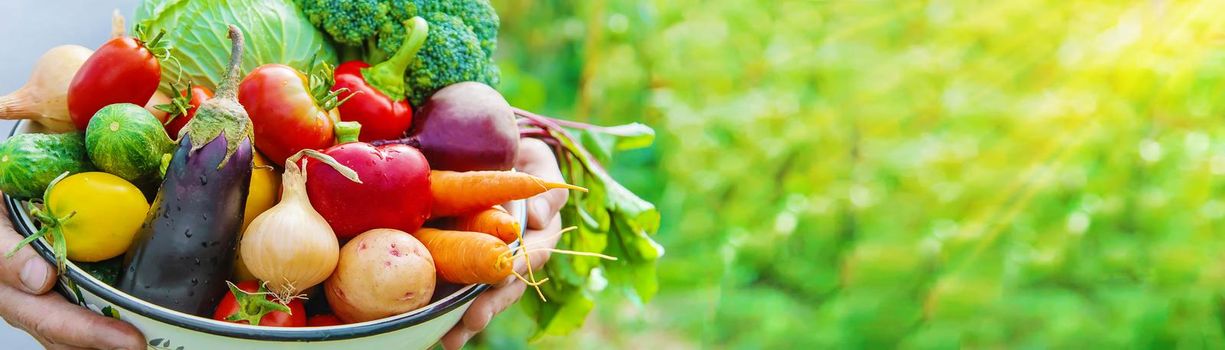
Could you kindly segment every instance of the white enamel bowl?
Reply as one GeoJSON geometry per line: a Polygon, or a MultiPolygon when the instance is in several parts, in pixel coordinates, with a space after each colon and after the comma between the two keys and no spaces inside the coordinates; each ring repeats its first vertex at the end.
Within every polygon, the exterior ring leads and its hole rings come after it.
{"type": "MultiPolygon", "coordinates": [[[[278,327],[259,327],[218,321],[174,311],[137,299],[106,284],[69,262],[67,270],[59,279],[56,290],[70,302],[76,303],[97,313],[117,318],[132,324],[144,334],[150,349],[191,350],[220,349],[424,349],[433,345],[453,326],[457,324],[476,296],[490,287],[483,284],[456,286],[439,281],[432,302],[425,307],[403,314],[367,322],[337,326],[296,328],[278,327]]],[[[37,231],[26,207],[26,202],[4,195],[8,216],[17,232],[25,237],[37,231]]],[[[40,239],[34,242],[34,247],[45,260],[53,261],[53,255],[46,241],[40,239]]],[[[524,201],[515,201],[507,208],[523,221],[525,217],[524,201]]],[[[10,135],[33,132],[31,124],[23,121],[16,125],[10,135]]]]}

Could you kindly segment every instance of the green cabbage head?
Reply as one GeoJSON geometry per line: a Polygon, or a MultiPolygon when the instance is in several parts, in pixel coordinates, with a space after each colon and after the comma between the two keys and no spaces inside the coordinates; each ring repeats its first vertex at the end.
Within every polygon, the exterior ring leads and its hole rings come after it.
{"type": "Polygon", "coordinates": [[[165,29],[165,38],[171,41],[173,59],[163,60],[161,64],[163,71],[161,88],[163,92],[174,91],[169,87],[181,73],[180,81],[198,84],[214,90],[223,78],[231,41],[226,36],[228,24],[234,24],[243,32],[245,40],[242,68],[244,73],[264,64],[279,63],[291,66],[309,74],[312,59],[336,65],[336,52],[324,37],[302,14],[292,0],[144,0],[137,7],[134,22],[146,26],[150,35],[165,29]]]}

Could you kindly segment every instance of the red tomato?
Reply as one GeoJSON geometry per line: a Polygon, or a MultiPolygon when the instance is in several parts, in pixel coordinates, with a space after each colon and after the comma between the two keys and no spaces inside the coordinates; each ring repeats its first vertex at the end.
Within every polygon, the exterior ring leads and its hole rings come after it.
{"type": "Polygon", "coordinates": [[[314,327],[333,326],[346,324],[332,314],[321,314],[312,316],[307,319],[307,326],[314,327]]]}
{"type": "Polygon", "coordinates": [[[310,91],[307,76],[291,67],[280,64],[266,64],[255,69],[241,82],[238,92],[239,103],[246,109],[254,127],[256,148],[275,164],[283,165],[287,158],[303,149],[322,149],[332,146],[334,142],[332,117],[335,110],[325,111],[316,102],[310,91]]]}
{"type": "Polygon", "coordinates": [[[284,327],[302,327],[306,325],[306,312],[301,300],[296,299],[287,304],[290,313],[268,309],[267,305],[276,304],[269,295],[262,295],[246,294],[261,292],[258,281],[251,280],[238,283],[237,287],[246,293],[236,297],[234,292],[227,293],[219,303],[213,316],[215,320],[244,324],[251,324],[250,318],[256,319],[259,326],[284,327]],[[229,319],[236,316],[237,320],[229,319]]]}
{"type": "Polygon", "coordinates": [[[365,142],[376,140],[401,138],[411,125],[413,116],[412,108],[406,99],[394,100],[368,83],[361,70],[371,66],[363,61],[352,61],[341,64],[334,72],[335,82],[331,91],[337,91],[343,88],[350,92],[341,95],[341,99],[349,99],[338,107],[340,119],[346,121],[354,121],[361,124],[359,140],[365,142]]]}
{"type": "Polygon", "coordinates": [[[172,113],[168,116],[169,120],[165,125],[166,133],[173,138],[177,139],[180,131],[194,116],[198,107],[205,101],[213,97],[213,92],[202,86],[194,85],[182,93],[181,97],[175,98],[184,101],[179,103],[185,103],[187,107],[185,116],[177,113],[172,113]]]}
{"type": "MultiPolygon", "coordinates": [[[[159,60],[143,43],[132,37],[118,37],[106,42],[86,60],[75,74],[68,88],[67,101],[70,116],[75,126],[80,130],[85,130],[89,121],[98,110],[108,105],[118,103],[131,103],[142,106],[150,99],[160,83],[161,69],[159,60]]],[[[154,45],[158,45],[155,38],[154,45]]]]}
{"type": "Polygon", "coordinates": [[[365,142],[353,142],[330,147],[325,153],[356,172],[362,183],[354,183],[326,164],[310,157],[306,170],[309,176],[306,186],[309,199],[313,207],[329,224],[339,239],[348,239],[368,230],[376,228],[390,228],[408,232],[416,232],[428,217],[432,206],[429,177],[430,167],[424,155],[416,149],[406,145],[394,144],[375,147],[365,142]]]}

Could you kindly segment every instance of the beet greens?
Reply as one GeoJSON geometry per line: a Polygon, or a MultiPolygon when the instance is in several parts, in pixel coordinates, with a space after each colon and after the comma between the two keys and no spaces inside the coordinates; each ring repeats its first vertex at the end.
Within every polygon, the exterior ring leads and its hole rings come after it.
{"type": "Polygon", "coordinates": [[[519,121],[520,136],[540,139],[554,147],[561,170],[568,183],[587,188],[588,192],[571,191],[569,200],[561,212],[563,224],[577,226],[577,230],[560,236],[557,248],[606,254],[618,258],[614,262],[592,257],[554,255],[542,270],[550,282],[540,286],[548,302],[534,298],[524,298],[528,310],[540,327],[536,335],[564,334],[581,326],[585,316],[594,306],[594,294],[607,286],[612,286],[640,305],[650,300],[657,291],[656,262],[664,253],[664,249],[651,238],[659,229],[660,215],[654,205],[640,198],[613,179],[602,164],[611,161],[613,152],[648,147],[653,141],[655,132],[647,126],[636,123],[612,127],[603,127],[545,117],[520,109],[514,109],[519,121]]]}

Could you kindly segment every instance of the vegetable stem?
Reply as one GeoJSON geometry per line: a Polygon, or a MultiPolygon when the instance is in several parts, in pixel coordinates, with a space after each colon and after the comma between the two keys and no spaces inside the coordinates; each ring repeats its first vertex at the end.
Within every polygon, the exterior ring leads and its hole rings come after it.
{"type": "Polygon", "coordinates": [[[256,293],[249,293],[242,290],[231,282],[227,281],[226,282],[231,292],[235,297],[235,301],[238,305],[238,311],[225,318],[229,321],[246,321],[251,325],[258,326],[263,316],[271,312],[276,311],[292,314],[291,310],[287,305],[269,300],[264,295],[270,294],[262,283],[256,293]]]}
{"type": "MultiPolygon", "coordinates": [[[[319,151],[311,149],[304,149],[289,158],[286,162],[286,168],[296,167],[297,162],[305,156],[318,160],[328,165],[351,181],[360,184],[362,183],[357,173],[350,168],[340,163],[331,156],[319,151]]],[[[305,173],[305,168],[301,168],[302,172],[305,173]]]]}
{"type": "Polygon", "coordinates": [[[341,121],[336,123],[335,122],[334,130],[335,136],[338,144],[357,142],[361,129],[361,124],[353,121],[341,121]]]}
{"type": "Polygon", "coordinates": [[[406,89],[404,75],[409,65],[414,61],[428,34],[428,23],[421,17],[414,17],[408,21],[404,21],[404,25],[409,34],[393,56],[386,61],[367,68],[362,69],[362,75],[370,85],[390,98],[395,101],[404,100],[406,89]]]}
{"type": "Polygon", "coordinates": [[[237,27],[233,25],[228,25],[228,36],[232,41],[230,58],[226,72],[227,76],[222,82],[216,93],[217,98],[236,100],[237,94],[237,87],[240,78],[243,47],[245,45],[243,36],[237,27]]]}
{"type": "MultiPolygon", "coordinates": [[[[533,125],[544,129],[553,135],[560,135],[570,140],[578,140],[573,136],[567,130],[557,123],[555,119],[546,117],[518,108],[512,107],[516,115],[531,120],[533,125]]],[[[579,163],[589,171],[607,174],[603,167],[589,151],[575,142],[574,151],[578,152],[583,157],[589,161],[579,163]]]]}

